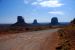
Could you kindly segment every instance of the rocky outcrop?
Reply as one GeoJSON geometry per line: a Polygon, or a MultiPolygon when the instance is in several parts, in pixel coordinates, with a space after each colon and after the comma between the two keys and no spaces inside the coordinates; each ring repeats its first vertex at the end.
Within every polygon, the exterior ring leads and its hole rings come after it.
{"type": "Polygon", "coordinates": [[[71,24],[75,24],[75,17],[71,22],[71,24]]]}
{"type": "Polygon", "coordinates": [[[23,20],[25,19],[21,16],[18,16],[17,18],[17,22],[11,26],[26,26],[28,24],[23,20]]]}
{"type": "Polygon", "coordinates": [[[18,16],[17,21],[17,23],[25,23],[24,18],[22,16],[18,16]]]}
{"type": "Polygon", "coordinates": [[[58,23],[58,18],[57,17],[53,17],[51,20],[51,25],[57,25],[58,23]]]}
{"type": "Polygon", "coordinates": [[[34,25],[35,23],[35,25],[39,23],[37,21],[36,18],[33,22],[34,25]]]}

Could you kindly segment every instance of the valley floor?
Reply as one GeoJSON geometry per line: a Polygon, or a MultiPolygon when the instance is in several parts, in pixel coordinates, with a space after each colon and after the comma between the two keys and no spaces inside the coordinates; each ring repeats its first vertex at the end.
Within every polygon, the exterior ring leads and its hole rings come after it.
{"type": "Polygon", "coordinates": [[[51,30],[46,30],[38,31],[28,32],[16,34],[12,34],[1,36],[0,37],[0,50],[55,50],[56,46],[57,48],[58,42],[58,36],[56,32],[60,29],[49,29],[51,30]]]}

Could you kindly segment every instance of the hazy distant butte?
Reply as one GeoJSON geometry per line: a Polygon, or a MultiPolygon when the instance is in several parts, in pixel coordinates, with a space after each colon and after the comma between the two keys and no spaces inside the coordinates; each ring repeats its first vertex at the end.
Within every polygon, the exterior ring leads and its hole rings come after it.
{"type": "Polygon", "coordinates": [[[11,26],[26,26],[29,25],[25,22],[23,17],[22,16],[18,16],[17,18],[17,22],[11,26]]]}

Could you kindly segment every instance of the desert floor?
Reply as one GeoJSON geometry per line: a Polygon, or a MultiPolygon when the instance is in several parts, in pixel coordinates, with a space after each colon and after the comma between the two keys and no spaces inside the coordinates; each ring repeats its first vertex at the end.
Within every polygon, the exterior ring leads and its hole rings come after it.
{"type": "Polygon", "coordinates": [[[58,36],[56,32],[60,29],[49,29],[51,30],[46,30],[38,31],[28,32],[22,33],[12,34],[0,36],[0,50],[55,50],[56,46],[57,48],[58,42],[58,36]]]}

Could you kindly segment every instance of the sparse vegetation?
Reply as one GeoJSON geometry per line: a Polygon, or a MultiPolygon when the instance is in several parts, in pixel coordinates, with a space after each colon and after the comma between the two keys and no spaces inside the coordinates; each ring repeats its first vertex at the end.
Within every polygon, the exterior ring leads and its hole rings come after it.
{"type": "Polygon", "coordinates": [[[73,48],[75,50],[75,25],[73,24],[74,25],[69,25],[58,31],[60,32],[58,34],[61,41],[61,42],[59,47],[56,48],[60,48],[61,45],[63,47],[59,50],[71,50],[73,48]]]}
{"type": "Polygon", "coordinates": [[[36,26],[28,27],[16,26],[12,26],[14,27],[9,27],[0,29],[0,34],[10,34],[19,33],[32,31],[37,31],[42,30],[51,29],[51,27],[47,26],[36,26]]]}
{"type": "Polygon", "coordinates": [[[60,46],[55,49],[59,48],[57,49],[59,49],[61,45],[63,47],[59,50],[75,50],[75,19],[72,21],[71,21],[70,25],[69,25],[58,31],[59,33],[58,34],[61,41],[60,46]]]}

